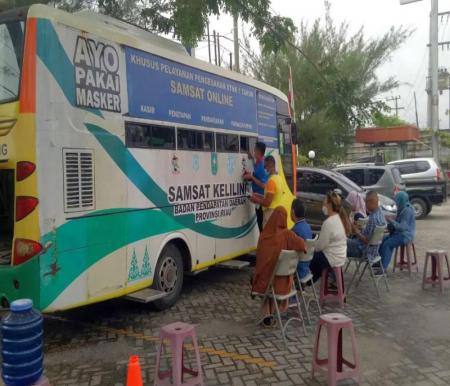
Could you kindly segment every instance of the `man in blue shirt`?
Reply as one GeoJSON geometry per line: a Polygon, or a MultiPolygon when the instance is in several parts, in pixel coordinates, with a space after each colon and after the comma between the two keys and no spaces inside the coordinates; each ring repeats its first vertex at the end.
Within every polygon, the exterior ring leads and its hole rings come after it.
{"type": "MultiPolygon", "coordinates": [[[[291,218],[295,224],[292,229],[295,234],[305,240],[312,239],[312,231],[310,225],[306,222],[305,217],[305,208],[303,203],[298,197],[292,202],[291,213],[291,218]]],[[[312,276],[309,267],[310,262],[299,262],[297,269],[298,274],[301,280],[304,279],[310,274],[312,279],[312,276]]]]}
{"type": "Polygon", "coordinates": [[[352,257],[361,257],[366,256],[371,263],[377,257],[379,246],[369,246],[368,244],[377,226],[386,226],[386,223],[384,215],[379,205],[378,193],[371,191],[366,194],[366,208],[369,213],[368,221],[366,226],[362,232],[353,224],[353,231],[356,237],[356,238],[347,240],[347,256],[352,257]]]}
{"type": "MultiPolygon", "coordinates": [[[[254,149],[254,170],[252,174],[248,173],[244,173],[244,179],[252,182],[252,189],[253,193],[257,193],[264,197],[264,191],[265,185],[268,179],[268,174],[264,167],[264,160],[265,156],[266,146],[263,142],[256,142],[254,149]]],[[[260,232],[262,231],[263,217],[263,211],[261,205],[256,205],[256,211],[257,221],[260,232]]]]}

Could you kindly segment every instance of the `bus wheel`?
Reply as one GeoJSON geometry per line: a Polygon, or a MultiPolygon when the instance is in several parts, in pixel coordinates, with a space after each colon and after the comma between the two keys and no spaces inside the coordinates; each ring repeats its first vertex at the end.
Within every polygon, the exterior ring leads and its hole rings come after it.
{"type": "Polygon", "coordinates": [[[183,283],[183,265],[181,253],[177,247],[172,244],[168,244],[163,250],[158,260],[155,272],[153,288],[167,293],[166,296],[153,302],[156,309],[163,310],[172,306],[177,300],[181,292],[183,283]]]}

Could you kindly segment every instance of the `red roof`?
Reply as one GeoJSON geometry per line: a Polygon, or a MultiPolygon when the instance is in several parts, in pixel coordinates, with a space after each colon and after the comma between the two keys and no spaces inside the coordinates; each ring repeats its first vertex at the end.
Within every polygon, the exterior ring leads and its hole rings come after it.
{"type": "Polygon", "coordinates": [[[415,126],[411,126],[399,126],[383,128],[378,127],[366,128],[360,128],[356,129],[355,137],[355,141],[359,143],[372,144],[376,143],[395,142],[409,142],[419,140],[420,136],[419,130],[415,126]]]}

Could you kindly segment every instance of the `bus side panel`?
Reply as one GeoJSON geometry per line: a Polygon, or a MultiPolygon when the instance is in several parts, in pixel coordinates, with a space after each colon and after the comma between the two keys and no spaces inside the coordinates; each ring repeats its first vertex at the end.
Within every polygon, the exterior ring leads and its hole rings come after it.
{"type": "MultiPolygon", "coordinates": [[[[98,297],[126,286],[126,248],[118,249],[117,245],[125,246],[125,221],[116,216],[112,216],[102,213],[113,208],[127,208],[127,179],[121,171],[111,165],[110,157],[104,152],[95,138],[85,127],[85,122],[92,113],[76,106],[75,99],[73,59],[79,32],[43,19],[38,19],[37,102],[37,139],[39,178],[40,218],[44,244],[51,242],[51,248],[41,258],[41,292],[43,309],[47,307],[70,285],[72,296],[66,296],[64,302],[60,302],[58,308],[68,308],[74,303],[88,302],[91,297],[98,297]],[[75,205],[70,205],[71,168],[75,168],[77,181],[80,190],[75,205]],[[81,165],[86,154],[90,156],[91,183],[81,165]],[[108,261],[93,269],[88,270],[108,254],[108,261]],[[92,193],[86,196],[81,191],[87,183],[92,193]]],[[[123,136],[121,116],[106,112],[101,119],[104,126],[117,135],[123,136]]]]}

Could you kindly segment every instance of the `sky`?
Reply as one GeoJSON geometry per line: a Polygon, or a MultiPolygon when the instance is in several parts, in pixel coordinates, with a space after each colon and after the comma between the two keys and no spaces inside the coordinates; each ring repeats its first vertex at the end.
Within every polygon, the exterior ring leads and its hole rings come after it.
{"type": "MultiPolygon", "coordinates": [[[[390,60],[379,69],[377,73],[381,81],[393,75],[399,82],[399,87],[386,95],[380,95],[380,99],[385,99],[400,96],[398,103],[399,107],[405,107],[399,113],[399,117],[411,123],[415,123],[414,90],[417,96],[417,107],[420,127],[426,127],[427,97],[425,90],[425,81],[428,71],[428,55],[427,44],[429,40],[429,16],[431,4],[431,0],[424,0],[406,5],[400,5],[400,0],[329,0],[331,4],[331,15],[336,22],[347,21],[350,26],[350,32],[355,32],[363,25],[367,39],[380,37],[389,30],[391,26],[401,26],[412,27],[415,31],[402,47],[393,54],[390,60]]],[[[272,0],[271,8],[274,13],[292,18],[297,26],[303,21],[310,24],[316,19],[324,16],[325,9],[323,0],[272,0]]],[[[219,20],[213,16],[210,20],[210,33],[214,30],[232,39],[232,20],[228,17],[221,17],[219,20]]],[[[449,129],[449,115],[445,114],[450,104],[448,91],[444,91],[439,99],[440,109],[440,129],[449,129]]],[[[439,18],[439,41],[450,41],[450,21],[447,15],[439,18]]],[[[450,67],[450,50],[439,50],[439,67],[450,67]]],[[[200,42],[196,52],[196,56],[208,61],[207,42],[200,42]]],[[[226,62],[233,47],[232,43],[222,38],[220,43],[223,48],[223,55],[226,62]]],[[[450,1],[441,0],[439,6],[439,12],[450,11],[450,1]]],[[[390,106],[394,107],[394,102],[387,102],[390,106]]],[[[258,49],[255,41],[254,48],[258,49]]]]}

